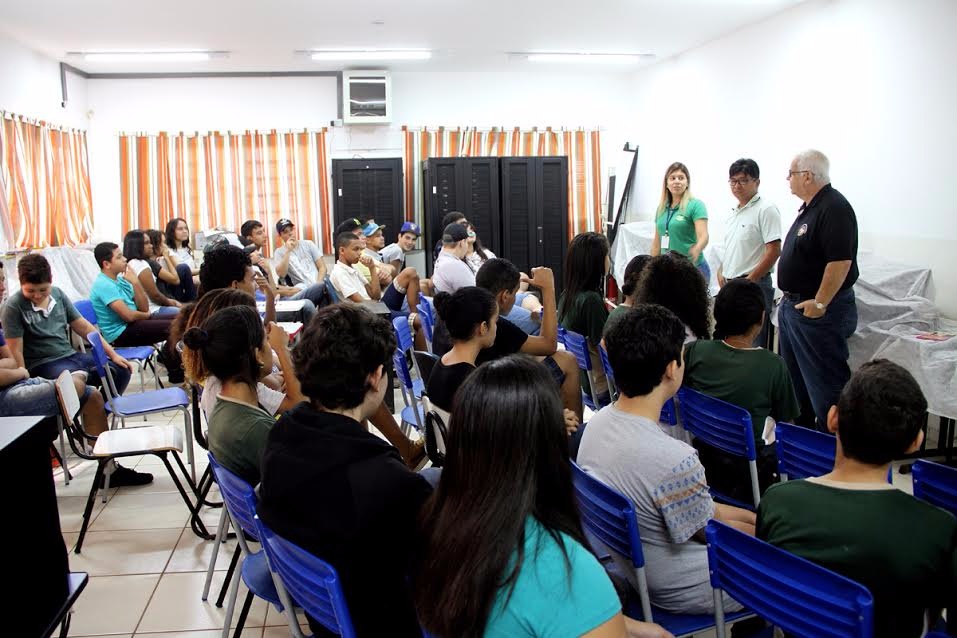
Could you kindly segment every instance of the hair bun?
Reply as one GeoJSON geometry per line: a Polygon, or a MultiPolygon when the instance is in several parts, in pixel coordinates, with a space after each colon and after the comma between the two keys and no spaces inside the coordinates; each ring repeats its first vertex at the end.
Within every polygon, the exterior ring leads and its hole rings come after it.
{"type": "Polygon", "coordinates": [[[184,344],[194,350],[200,350],[204,348],[209,341],[209,336],[206,330],[198,327],[193,327],[186,331],[183,337],[184,344]]]}

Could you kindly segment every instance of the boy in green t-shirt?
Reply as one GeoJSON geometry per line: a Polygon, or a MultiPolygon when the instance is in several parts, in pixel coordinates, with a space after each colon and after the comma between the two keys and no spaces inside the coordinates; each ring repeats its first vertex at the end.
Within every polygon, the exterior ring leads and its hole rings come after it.
{"type": "Polygon", "coordinates": [[[925,609],[949,608],[951,618],[955,614],[957,522],[949,513],[914,498],[885,482],[891,460],[918,449],[923,439],[922,424],[926,416],[927,404],[914,378],[903,368],[885,359],[865,363],[852,377],[840,395],[838,405],[830,407],[826,426],[838,436],[834,470],[825,476],[777,484],[768,490],[758,509],[756,536],[867,586],[874,598],[876,638],[914,638],[922,634],[925,609]]]}

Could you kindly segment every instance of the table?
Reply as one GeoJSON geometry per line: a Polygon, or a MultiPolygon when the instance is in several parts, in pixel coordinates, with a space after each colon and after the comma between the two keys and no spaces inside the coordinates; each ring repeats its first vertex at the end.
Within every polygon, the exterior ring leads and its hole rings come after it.
{"type": "Polygon", "coordinates": [[[41,417],[0,417],[0,479],[8,488],[5,492],[4,503],[5,517],[0,542],[6,549],[4,567],[13,585],[4,596],[4,609],[13,610],[4,620],[4,634],[11,636],[40,636],[55,618],[70,594],[70,586],[67,553],[61,531],[50,457],[51,430],[41,417]]]}

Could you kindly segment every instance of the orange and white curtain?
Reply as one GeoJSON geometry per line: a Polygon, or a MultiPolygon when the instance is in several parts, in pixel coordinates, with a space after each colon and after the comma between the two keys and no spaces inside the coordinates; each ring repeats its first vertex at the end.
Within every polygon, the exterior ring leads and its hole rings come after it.
{"type": "Polygon", "coordinates": [[[326,128],[319,131],[279,132],[271,131],[135,134],[119,136],[122,232],[137,228],[163,229],[170,219],[180,217],[186,220],[192,232],[217,227],[237,232],[246,220],[261,221],[275,242],[275,222],[286,217],[296,224],[301,237],[314,240],[322,238],[320,246],[325,253],[332,253],[331,239],[330,190],[326,128]]]}
{"type": "Polygon", "coordinates": [[[507,129],[447,128],[443,127],[414,129],[403,125],[404,150],[403,161],[405,181],[406,215],[407,219],[423,220],[422,162],[431,157],[522,156],[567,156],[569,169],[568,178],[568,225],[570,237],[585,231],[602,231],[601,202],[600,134],[599,130],[536,128],[525,130],[519,128],[507,129]]]}
{"type": "Polygon", "coordinates": [[[37,248],[62,245],[74,245],[87,242],[92,234],[92,201],[89,175],[86,133],[78,130],[64,129],[39,121],[32,121],[17,115],[2,113],[0,118],[0,225],[7,243],[12,248],[37,248]]]}

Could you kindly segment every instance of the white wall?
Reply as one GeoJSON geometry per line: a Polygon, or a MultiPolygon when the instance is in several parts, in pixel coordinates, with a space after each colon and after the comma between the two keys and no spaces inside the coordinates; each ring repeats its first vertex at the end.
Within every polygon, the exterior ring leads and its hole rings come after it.
{"type": "MultiPolygon", "coordinates": [[[[90,163],[96,228],[110,229],[119,227],[119,155],[117,137],[120,132],[195,131],[234,129],[290,129],[327,127],[337,114],[335,78],[218,78],[212,79],[88,80],[88,102],[92,115],[89,138],[90,163]]],[[[331,158],[402,156],[401,126],[562,126],[600,127],[603,132],[603,174],[607,175],[610,164],[614,164],[623,141],[620,132],[622,100],[614,97],[628,85],[626,74],[570,75],[550,73],[393,73],[394,124],[386,126],[353,126],[331,129],[331,158]]],[[[623,180],[627,164],[617,170],[623,180]]]]}
{"type": "Polygon", "coordinates": [[[723,234],[723,221],[733,201],[727,187],[727,168],[736,157],[752,157],[762,166],[762,192],[779,203],[786,225],[793,220],[800,202],[789,193],[784,177],[794,152],[814,146],[830,157],[832,184],[847,196],[858,216],[862,248],[871,248],[891,259],[933,268],[939,306],[948,316],[957,316],[957,223],[954,209],[957,196],[953,151],[957,143],[957,77],[953,28],[957,21],[957,3],[952,0],[812,0],[762,23],[744,29],[638,73],[634,78],[633,116],[627,130],[641,146],[639,204],[643,218],[649,218],[659,197],[664,168],[674,160],[688,164],[694,191],[711,209],[711,232],[719,241],[723,234]]]}
{"type": "Polygon", "coordinates": [[[59,63],[5,36],[0,36],[0,109],[33,119],[39,119],[58,125],[86,129],[88,125],[86,117],[87,104],[86,81],[71,72],[67,74],[68,103],[65,109],[62,105],[59,63]]]}

